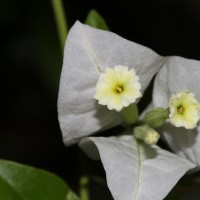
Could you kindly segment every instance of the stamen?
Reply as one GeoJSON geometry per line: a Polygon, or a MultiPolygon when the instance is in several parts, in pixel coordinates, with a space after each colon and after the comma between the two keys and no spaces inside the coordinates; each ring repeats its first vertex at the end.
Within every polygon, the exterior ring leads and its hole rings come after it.
{"type": "Polygon", "coordinates": [[[123,91],[123,87],[121,86],[117,86],[115,89],[117,93],[121,93],[123,91]]]}
{"type": "Polygon", "coordinates": [[[182,114],[184,110],[185,109],[181,106],[183,105],[181,105],[177,107],[177,112],[180,114],[182,114]]]}

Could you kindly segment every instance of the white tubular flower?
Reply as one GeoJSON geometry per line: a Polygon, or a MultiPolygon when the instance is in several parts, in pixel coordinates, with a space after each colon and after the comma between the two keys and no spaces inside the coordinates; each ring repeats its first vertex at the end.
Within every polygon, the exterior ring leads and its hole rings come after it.
{"type": "Polygon", "coordinates": [[[200,106],[199,102],[195,99],[195,95],[187,90],[185,90],[174,95],[174,93],[172,96],[169,103],[169,111],[170,109],[169,119],[171,123],[172,124],[177,127],[183,127],[187,129],[192,129],[197,127],[197,124],[200,118],[200,106]]]}
{"type": "Polygon", "coordinates": [[[97,99],[99,104],[103,105],[107,105],[108,109],[111,110],[115,109],[115,110],[119,111],[124,107],[126,107],[135,102],[137,98],[141,97],[141,91],[140,93],[141,85],[139,82],[139,78],[136,74],[134,69],[133,68],[129,70],[127,66],[117,65],[113,68],[107,68],[105,69],[105,73],[101,73],[101,74],[96,86],[96,93],[94,97],[96,99],[97,99]]]}

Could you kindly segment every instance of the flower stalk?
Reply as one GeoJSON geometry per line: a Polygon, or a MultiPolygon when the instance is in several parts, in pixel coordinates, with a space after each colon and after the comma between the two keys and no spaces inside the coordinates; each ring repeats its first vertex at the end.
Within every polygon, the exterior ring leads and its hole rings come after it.
{"type": "Polygon", "coordinates": [[[86,176],[82,176],[80,180],[80,199],[83,200],[89,200],[89,189],[88,191],[89,183],[89,178],[86,176]]]}
{"type": "Polygon", "coordinates": [[[62,0],[52,0],[52,6],[54,13],[55,18],[58,32],[60,43],[60,45],[63,52],[65,42],[67,35],[68,30],[67,25],[67,19],[66,21],[63,5],[62,0]]]}

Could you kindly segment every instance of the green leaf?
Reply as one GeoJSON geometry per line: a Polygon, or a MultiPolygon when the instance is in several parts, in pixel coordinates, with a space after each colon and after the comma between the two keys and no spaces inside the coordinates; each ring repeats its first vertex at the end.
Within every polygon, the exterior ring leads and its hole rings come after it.
{"type": "Polygon", "coordinates": [[[95,10],[93,8],[88,14],[85,21],[85,24],[92,26],[92,27],[104,30],[109,30],[109,29],[104,18],[95,10]]]}
{"type": "Polygon", "coordinates": [[[79,200],[77,196],[72,192],[64,182],[64,181],[55,175],[46,171],[27,166],[10,161],[0,160],[0,200],[56,200],[79,200]]]}

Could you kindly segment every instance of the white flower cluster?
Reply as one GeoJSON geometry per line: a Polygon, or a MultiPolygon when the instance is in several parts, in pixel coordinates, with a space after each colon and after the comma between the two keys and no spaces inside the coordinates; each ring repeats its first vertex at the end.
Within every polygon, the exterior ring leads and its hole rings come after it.
{"type": "MultiPolygon", "coordinates": [[[[62,131],[64,143],[68,146],[78,142],[81,148],[92,158],[97,158],[101,157],[107,176],[108,186],[115,200],[125,200],[129,199],[142,200],[152,199],[161,200],[165,197],[177,182],[188,170],[200,167],[200,127],[198,124],[200,117],[200,90],[198,89],[200,85],[200,62],[179,57],[161,57],[150,49],[122,38],[113,33],[92,28],[77,22],[70,31],[66,42],[63,67],[61,76],[58,103],[58,109],[60,126],[62,131]],[[138,121],[138,124],[129,124],[129,128],[119,136],[115,137],[86,137],[98,131],[105,130],[124,123],[121,114],[125,108],[130,117],[136,113],[129,113],[129,106],[135,105],[136,106],[155,74],[152,102],[142,115],[147,116],[144,121],[138,121]],[[163,125],[159,132],[175,153],[169,152],[155,145],[160,137],[157,131],[154,131],[152,123],[156,122],[158,115],[161,120],[156,125],[163,125]],[[153,112],[147,115],[150,107],[153,112]],[[154,108],[158,114],[154,116],[154,108]],[[151,123],[146,125],[145,121],[151,123]],[[188,77],[193,77],[189,81],[188,77]],[[192,151],[187,150],[191,147],[192,151]],[[133,125],[135,128],[133,132],[133,125]]],[[[137,110],[133,107],[133,112],[137,110]]]]}

